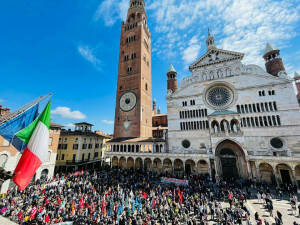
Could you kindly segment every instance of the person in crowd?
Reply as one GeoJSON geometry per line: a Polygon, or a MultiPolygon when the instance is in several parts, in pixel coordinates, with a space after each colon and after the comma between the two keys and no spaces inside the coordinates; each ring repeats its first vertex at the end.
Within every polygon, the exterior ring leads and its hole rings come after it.
{"type": "MultiPolygon", "coordinates": [[[[225,225],[243,224],[243,220],[250,224],[250,213],[245,205],[250,191],[246,189],[258,185],[251,180],[217,179],[217,182],[208,175],[191,175],[186,177],[188,185],[179,187],[175,184],[167,184],[160,181],[163,176],[177,177],[169,174],[159,174],[151,172],[107,168],[99,171],[89,170],[63,174],[58,174],[50,180],[38,180],[23,191],[13,189],[0,199],[0,214],[19,224],[37,224],[45,225],[71,221],[75,225],[79,224],[122,225],[154,225],[181,224],[195,225],[201,224],[205,225],[210,222],[225,225]],[[224,207],[223,201],[230,203],[230,207],[224,207]]],[[[264,198],[268,205],[272,203],[268,189],[260,185],[258,189],[267,190],[264,198]]],[[[264,224],[258,213],[254,213],[257,224],[264,224]]],[[[278,220],[282,224],[282,214],[277,211],[278,220]]],[[[259,193],[261,197],[263,193],[259,193]]]]}

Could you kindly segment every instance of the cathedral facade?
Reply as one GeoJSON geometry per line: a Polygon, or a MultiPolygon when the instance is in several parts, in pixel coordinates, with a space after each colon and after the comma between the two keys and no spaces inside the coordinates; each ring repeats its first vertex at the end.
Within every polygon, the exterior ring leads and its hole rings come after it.
{"type": "MultiPolygon", "coordinates": [[[[201,168],[208,168],[209,173],[218,177],[250,178],[275,183],[300,183],[300,108],[294,90],[293,80],[287,76],[279,50],[268,43],[263,57],[266,65],[266,71],[257,65],[245,65],[242,61],[244,54],[216,48],[214,37],[209,34],[206,42],[207,50],[205,54],[189,67],[192,75],[183,79],[178,88],[168,85],[167,101],[168,105],[168,121],[169,125],[168,134],[169,153],[176,155],[185,155],[179,164],[182,169],[192,173],[202,173],[201,168]]],[[[172,75],[176,78],[177,72],[173,69],[172,75]]]]}
{"type": "Polygon", "coordinates": [[[217,178],[224,177],[249,178],[274,183],[292,183],[296,184],[300,182],[300,109],[294,90],[294,80],[287,76],[279,50],[268,43],[262,60],[265,60],[266,70],[256,65],[245,65],[242,61],[245,54],[216,48],[214,37],[209,34],[206,42],[207,50],[205,54],[189,67],[191,75],[185,78],[178,85],[176,69],[171,65],[167,73],[167,90],[166,94],[168,115],[157,115],[155,100],[152,109],[151,68],[151,35],[148,27],[144,0],[131,0],[126,22],[122,23],[119,64],[114,137],[109,143],[110,146],[106,156],[110,158],[112,167],[143,169],[166,173],[171,173],[183,176],[187,174],[209,174],[217,178]]]}

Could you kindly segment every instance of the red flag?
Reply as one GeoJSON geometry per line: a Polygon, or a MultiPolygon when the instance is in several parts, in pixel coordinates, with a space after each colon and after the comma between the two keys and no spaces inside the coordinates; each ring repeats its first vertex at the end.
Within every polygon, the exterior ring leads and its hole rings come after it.
{"type": "Polygon", "coordinates": [[[79,172],[77,170],[75,173],[75,176],[78,176],[79,174],[79,172]]]}
{"type": "Polygon", "coordinates": [[[34,206],[31,211],[30,219],[33,220],[35,217],[37,212],[37,208],[38,207],[34,206]]]}
{"type": "Polygon", "coordinates": [[[179,202],[181,205],[183,201],[183,196],[180,190],[180,188],[178,188],[179,202]]]}
{"type": "Polygon", "coordinates": [[[152,209],[156,208],[155,207],[155,204],[156,202],[154,197],[153,196],[152,203],[152,209]]]}
{"type": "Polygon", "coordinates": [[[81,198],[79,204],[80,202],[79,206],[79,210],[80,209],[84,207],[83,198],[81,198]]]}
{"type": "Polygon", "coordinates": [[[102,201],[102,211],[105,216],[106,214],[106,203],[104,198],[102,201]]]}
{"type": "Polygon", "coordinates": [[[148,196],[146,192],[144,192],[143,195],[144,199],[148,199],[148,196]]]}

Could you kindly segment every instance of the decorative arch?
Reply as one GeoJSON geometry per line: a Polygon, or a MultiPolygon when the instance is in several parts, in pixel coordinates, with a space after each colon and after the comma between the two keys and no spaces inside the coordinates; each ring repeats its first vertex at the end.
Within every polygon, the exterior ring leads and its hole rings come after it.
{"type": "Polygon", "coordinates": [[[135,163],[135,168],[138,169],[142,169],[142,166],[143,162],[141,158],[139,157],[140,158],[136,158],[135,163]]]}
{"type": "Polygon", "coordinates": [[[229,178],[233,177],[237,178],[241,177],[245,179],[250,176],[249,175],[248,166],[246,159],[246,154],[244,149],[237,143],[236,142],[229,139],[225,139],[227,140],[220,141],[217,145],[215,151],[217,166],[217,171],[218,175],[229,178]]]}
{"type": "Polygon", "coordinates": [[[162,162],[159,158],[155,158],[153,162],[153,170],[156,172],[161,172],[162,170],[162,162]]]}
{"type": "Polygon", "coordinates": [[[125,157],[121,157],[119,161],[119,167],[125,169],[127,165],[126,160],[126,158],[125,157]]]}
{"type": "Polygon", "coordinates": [[[259,169],[260,177],[261,181],[263,181],[267,183],[272,183],[272,177],[274,176],[274,172],[273,167],[269,164],[264,162],[259,165],[259,169]]]}
{"type": "Polygon", "coordinates": [[[144,161],[144,168],[149,171],[150,170],[152,169],[152,160],[150,158],[146,158],[144,161]]]}
{"type": "Polygon", "coordinates": [[[127,160],[127,168],[129,169],[134,168],[134,159],[131,157],[130,156],[127,160]]]}
{"type": "Polygon", "coordinates": [[[185,161],[185,172],[188,174],[194,174],[196,171],[196,164],[194,160],[190,159],[189,159],[185,161]]]}
{"type": "Polygon", "coordinates": [[[283,163],[281,163],[276,166],[276,172],[279,176],[280,178],[280,182],[286,184],[293,184],[293,176],[291,167],[287,164],[283,163]]]}
{"type": "Polygon", "coordinates": [[[208,161],[203,160],[199,160],[197,164],[197,169],[199,174],[205,174],[209,173],[209,166],[207,162],[208,161]]]}
{"type": "Polygon", "coordinates": [[[119,166],[119,162],[118,157],[114,156],[112,159],[112,167],[118,167],[119,166]]]}
{"type": "Polygon", "coordinates": [[[163,172],[167,172],[171,173],[172,171],[172,161],[168,158],[167,158],[163,160],[163,172]]]}

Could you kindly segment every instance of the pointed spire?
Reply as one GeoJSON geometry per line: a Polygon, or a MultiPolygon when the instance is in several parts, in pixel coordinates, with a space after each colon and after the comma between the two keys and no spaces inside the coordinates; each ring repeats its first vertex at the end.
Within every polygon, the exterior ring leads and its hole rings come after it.
{"type": "Polygon", "coordinates": [[[264,54],[266,54],[272,51],[277,50],[279,49],[277,49],[272,45],[269,43],[267,43],[266,46],[264,54]]]}
{"type": "Polygon", "coordinates": [[[175,69],[171,63],[168,70],[168,74],[169,72],[173,72],[177,73],[175,69]]]}
{"type": "Polygon", "coordinates": [[[210,37],[211,36],[210,29],[208,26],[208,37],[210,37]]]}

